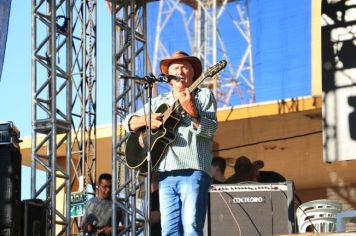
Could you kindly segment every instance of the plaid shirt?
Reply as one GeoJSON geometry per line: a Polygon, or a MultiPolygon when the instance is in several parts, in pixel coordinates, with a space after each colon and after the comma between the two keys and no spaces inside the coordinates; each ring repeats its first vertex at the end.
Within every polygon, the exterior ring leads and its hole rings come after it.
{"type": "MultiPolygon", "coordinates": [[[[195,94],[196,108],[201,117],[200,125],[198,129],[194,128],[192,120],[187,116],[183,115],[176,132],[176,139],[166,148],[160,163],[159,164],[157,170],[161,172],[166,171],[189,169],[203,170],[210,175],[211,171],[212,147],[213,137],[217,128],[217,121],[216,112],[217,106],[215,98],[213,94],[210,90],[204,88],[196,90],[195,94]]],[[[163,94],[152,99],[152,111],[156,111],[160,105],[165,104],[172,105],[174,102],[174,98],[172,92],[171,93],[163,94]]],[[[143,108],[127,116],[124,123],[126,131],[130,132],[129,127],[129,122],[132,116],[140,116],[148,113],[148,103],[143,108]]]]}

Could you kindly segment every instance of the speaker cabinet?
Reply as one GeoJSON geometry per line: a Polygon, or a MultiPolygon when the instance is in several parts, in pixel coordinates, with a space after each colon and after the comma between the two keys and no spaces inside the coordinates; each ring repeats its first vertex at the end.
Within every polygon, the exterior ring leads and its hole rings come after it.
{"type": "Polygon", "coordinates": [[[0,195],[0,223],[1,235],[7,235],[8,232],[18,232],[16,233],[11,233],[8,235],[19,235],[21,227],[21,162],[21,155],[19,149],[15,148],[13,145],[9,144],[10,145],[0,145],[0,184],[1,188],[0,195]]]}
{"type": "Polygon", "coordinates": [[[287,234],[295,232],[294,209],[294,186],[292,181],[287,181],[282,183],[262,183],[228,184],[212,185],[209,195],[208,224],[208,231],[210,236],[235,235],[249,236],[258,235],[264,235],[287,234]]]}
{"type": "Polygon", "coordinates": [[[0,236],[7,236],[22,235],[17,231],[19,230],[12,228],[8,228],[9,227],[5,228],[1,228],[0,231],[0,236]]]}
{"type": "Polygon", "coordinates": [[[38,199],[30,199],[28,200],[23,200],[22,204],[23,206],[24,215],[23,222],[23,236],[46,236],[47,217],[46,210],[46,205],[42,200],[38,199]]]}

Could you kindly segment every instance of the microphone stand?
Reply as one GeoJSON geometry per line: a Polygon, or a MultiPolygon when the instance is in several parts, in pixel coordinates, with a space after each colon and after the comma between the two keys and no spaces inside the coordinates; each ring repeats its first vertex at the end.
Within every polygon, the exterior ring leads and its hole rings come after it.
{"type": "Polygon", "coordinates": [[[151,234],[151,215],[150,217],[151,209],[151,173],[152,169],[151,148],[151,114],[152,110],[151,106],[152,102],[152,89],[154,81],[153,76],[146,76],[146,81],[145,88],[148,89],[148,102],[149,106],[148,113],[148,131],[147,129],[148,134],[147,139],[148,137],[148,142],[147,163],[147,174],[146,185],[145,194],[146,196],[145,214],[147,222],[145,222],[145,234],[146,236],[150,236],[151,234]]]}
{"type": "Polygon", "coordinates": [[[143,84],[145,89],[148,89],[148,107],[149,105],[148,114],[148,125],[147,130],[148,134],[147,136],[148,142],[147,140],[148,145],[147,158],[147,175],[145,193],[145,198],[146,202],[144,212],[145,210],[145,236],[151,236],[151,215],[150,217],[151,209],[151,174],[152,170],[151,147],[151,116],[152,110],[151,106],[152,102],[152,87],[155,82],[169,82],[169,80],[164,80],[162,76],[156,77],[152,74],[148,75],[150,76],[141,77],[125,76],[121,76],[121,78],[128,79],[134,79],[136,83],[143,84]]]}

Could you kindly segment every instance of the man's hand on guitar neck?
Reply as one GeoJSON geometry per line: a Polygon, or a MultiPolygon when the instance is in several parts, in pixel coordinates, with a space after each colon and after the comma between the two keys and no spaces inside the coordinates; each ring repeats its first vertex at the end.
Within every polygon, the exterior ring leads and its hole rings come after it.
{"type": "MultiPolygon", "coordinates": [[[[130,119],[129,124],[130,129],[131,131],[135,131],[140,128],[148,125],[149,124],[148,115],[144,116],[134,116],[130,119]]],[[[163,114],[161,113],[152,113],[151,116],[151,128],[153,129],[157,129],[161,127],[162,123],[163,114]]]]}
{"type": "MultiPolygon", "coordinates": [[[[186,88],[182,91],[174,91],[174,96],[179,102],[182,107],[189,117],[200,117],[196,108],[195,100],[194,96],[190,93],[188,88],[186,88]]],[[[195,128],[198,128],[200,124],[200,119],[192,119],[192,121],[194,125],[195,128]]]]}

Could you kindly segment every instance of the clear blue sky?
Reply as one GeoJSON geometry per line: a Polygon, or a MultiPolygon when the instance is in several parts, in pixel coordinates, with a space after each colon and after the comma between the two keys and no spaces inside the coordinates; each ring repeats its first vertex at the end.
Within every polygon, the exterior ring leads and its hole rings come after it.
{"type": "MultiPolygon", "coordinates": [[[[310,95],[311,91],[310,83],[311,77],[310,60],[310,25],[311,5],[310,0],[287,1],[283,0],[251,0],[250,9],[250,16],[251,32],[253,40],[253,56],[255,71],[255,85],[258,102],[300,96],[310,95]]],[[[31,7],[31,1],[12,0],[12,2],[6,52],[0,86],[0,121],[13,121],[21,132],[21,137],[31,136],[31,95],[32,91],[31,84],[31,7]]],[[[112,115],[111,108],[112,103],[111,90],[111,16],[104,0],[98,0],[97,59],[98,64],[97,75],[97,125],[110,124],[112,115]]],[[[30,174],[30,168],[23,168],[22,179],[22,198],[29,198],[30,174]]],[[[171,31],[169,37],[175,39],[167,44],[171,53],[179,48],[182,44],[178,30],[171,31]]],[[[156,9],[148,11],[149,21],[149,37],[152,33],[157,13],[156,9]]],[[[235,50],[238,46],[235,41],[235,36],[231,35],[228,46],[230,51],[235,50]]],[[[231,34],[227,28],[222,27],[221,34],[226,36],[231,34]]],[[[153,52],[153,39],[151,36],[149,44],[149,51],[153,52]]],[[[181,24],[175,19],[175,26],[181,24]]],[[[151,3],[151,7],[157,3],[151,3]]]]}
{"type": "MultiPolygon", "coordinates": [[[[10,20],[2,78],[0,82],[0,103],[1,111],[0,120],[5,121],[13,121],[20,131],[22,137],[31,136],[31,111],[32,107],[31,62],[31,23],[32,19],[31,14],[31,1],[12,0],[10,20]]],[[[111,82],[111,20],[111,16],[104,0],[98,2],[98,53],[97,58],[98,62],[97,81],[98,96],[97,101],[98,105],[97,124],[104,124],[111,123],[111,82]]]]}
{"type": "MultiPolygon", "coordinates": [[[[310,0],[291,1],[275,0],[268,1],[256,0],[251,0],[250,7],[250,20],[253,43],[253,56],[255,72],[255,84],[257,96],[257,101],[273,100],[298,96],[310,95],[310,0]]],[[[10,21],[6,51],[2,76],[0,83],[0,103],[1,111],[0,120],[5,121],[9,120],[13,121],[20,131],[22,137],[31,135],[31,78],[31,1],[12,0],[10,21]]],[[[111,123],[111,82],[111,17],[104,0],[98,0],[98,7],[97,60],[98,64],[97,79],[97,125],[111,123]]],[[[156,29],[154,23],[156,19],[157,11],[151,9],[148,13],[149,19],[149,52],[153,51],[153,37],[152,31],[156,29]]],[[[178,49],[182,44],[179,33],[173,32],[166,38],[170,37],[172,42],[167,43],[168,49],[172,52],[178,49]],[[180,40],[172,40],[176,38],[180,40]]],[[[235,52],[238,45],[234,45],[235,35],[231,35],[231,39],[226,40],[228,49],[235,52]]],[[[222,36],[228,38],[229,33],[227,27],[220,27],[222,36]]],[[[172,21],[175,27],[181,22],[177,19],[172,21]]],[[[230,58],[231,62],[237,58],[230,58]]],[[[150,6],[155,6],[151,2],[150,6]]]]}
{"type": "MultiPolygon", "coordinates": [[[[31,98],[32,94],[31,75],[31,23],[32,19],[31,14],[31,1],[13,0],[11,7],[10,19],[6,50],[3,70],[0,85],[0,121],[13,121],[21,133],[21,137],[31,136],[31,111],[32,107],[31,98]]],[[[97,103],[98,103],[97,124],[107,124],[111,123],[111,108],[112,104],[111,91],[111,30],[111,16],[104,0],[98,2],[98,42],[98,52],[97,56],[98,62],[97,90],[98,94],[97,103]]],[[[22,167],[22,199],[26,199],[30,198],[30,167],[22,167]]],[[[40,179],[44,179],[44,173],[38,173],[40,179]]]]}

